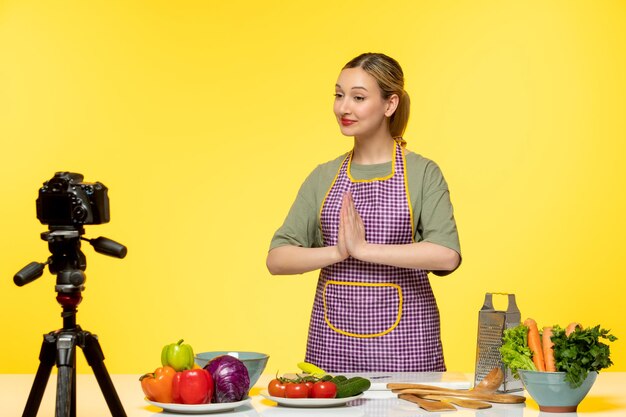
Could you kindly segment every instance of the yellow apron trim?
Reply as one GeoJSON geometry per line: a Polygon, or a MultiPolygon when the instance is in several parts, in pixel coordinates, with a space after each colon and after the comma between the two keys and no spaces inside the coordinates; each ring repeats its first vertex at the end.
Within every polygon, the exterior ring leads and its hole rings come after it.
{"type": "Polygon", "coordinates": [[[407,172],[406,165],[406,157],[403,150],[402,154],[403,168],[404,184],[408,207],[410,216],[411,232],[411,240],[414,244],[415,240],[414,219],[413,209],[410,197],[408,182],[407,172]]]}
{"type": "Polygon", "coordinates": [[[360,338],[373,338],[382,336],[390,332],[397,327],[401,319],[402,315],[403,296],[401,287],[399,285],[390,283],[374,283],[354,282],[338,281],[330,280],[326,282],[323,291],[323,297],[324,318],[329,327],[336,332],[348,336],[360,338]],[[326,291],[328,284],[352,286],[377,287],[395,287],[398,293],[399,301],[397,317],[394,324],[382,332],[371,334],[360,334],[348,332],[335,327],[330,321],[327,314],[326,291]]]}
{"type": "Polygon", "coordinates": [[[323,200],[319,210],[319,217],[318,215],[320,231],[321,229],[322,231],[321,219],[322,215],[322,211],[325,204],[327,198],[334,185],[335,184],[341,170],[341,167],[347,158],[351,157],[351,152],[347,153],[345,158],[341,161],[340,167],[335,175],[334,179],[332,180],[331,184],[326,193],[323,200]]]}
{"type": "Polygon", "coordinates": [[[346,173],[350,181],[354,183],[364,183],[377,181],[381,181],[389,179],[393,177],[395,173],[395,164],[396,156],[395,158],[396,149],[396,145],[397,147],[399,142],[395,141],[392,154],[392,166],[391,173],[383,177],[379,177],[370,179],[366,179],[362,180],[354,179],[351,174],[351,165],[352,161],[353,151],[351,151],[349,155],[350,159],[349,159],[347,168],[346,173]]]}

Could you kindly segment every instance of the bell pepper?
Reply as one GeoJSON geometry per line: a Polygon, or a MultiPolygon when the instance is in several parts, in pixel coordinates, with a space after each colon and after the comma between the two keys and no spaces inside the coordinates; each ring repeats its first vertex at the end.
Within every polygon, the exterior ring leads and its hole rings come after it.
{"type": "Polygon", "coordinates": [[[161,362],[163,366],[172,366],[177,372],[192,369],[194,365],[194,354],[192,348],[189,344],[183,344],[183,338],[176,343],[169,344],[163,347],[161,355],[161,362]]]}
{"type": "Polygon", "coordinates": [[[175,373],[172,385],[172,394],[174,403],[189,404],[201,404],[210,403],[213,395],[214,387],[213,379],[208,371],[204,369],[193,369],[175,373]]]}
{"type": "Polygon", "coordinates": [[[147,398],[150,400],[163,403],[172,403],[173,399],[172,390],[173,380],[176,373],[175,369],[169,366],[164,366],[164,367],[156,369],[154,373],[148,373],[140,377],[141,385],[143,391],[147,398]]]}

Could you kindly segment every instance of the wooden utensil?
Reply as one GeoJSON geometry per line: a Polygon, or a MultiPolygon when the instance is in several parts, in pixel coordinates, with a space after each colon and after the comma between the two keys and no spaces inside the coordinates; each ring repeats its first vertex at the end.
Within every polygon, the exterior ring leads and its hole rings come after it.
{"type": "MultiPolygon", "coordinates": [[[[495,368],[489,372],[481,382],[474,387],[471,391],[492,392],[496,392],[501,385],[504,379],[504,374],[500,368],[495,368]]],[[[407,389],[412,388],[428,390],[430,389],[435,390],[453,392],[458,392],[459,390],[423,384],[409,383],[388,383],[387,388],[392,390],[407,389]]],[[[463,390],[461,391],[467,392],[467,390],[463,390]]]]}
{"type": "Polygon", "coordinates": [[[421,408],[427,411],[446,411],[457,410],[452,404],[445,402],[429,400],[421,398],[415,395],[409,394],[399,394],[398,398],[415,403],[421,408]]]}
{"type": "Polygon", "coordinates": [[[504,381],[504,373],[500,367],[496,367],[491,370],[479,383],[474,386],[473,390],[478,390],[486,392],[496,392],[501,385],[504,381]]]}
{"type": "MultiPolygon", "coordinates": [[[[495,392],[498,390],[504,381],[504,374],[501,368],[494,368],[475,386],[469,391],[495,392]]],[[[414,388],[425,389],[434,389],[442,391],[444,390],[452,392],[459,391],[451,388],[445,388],[432,385],[395,382],[391,382],[387,384],[387,388],[391,390],[398,389],[414,388]]]]}
{"type": "Polygon", "coordinates": [[[472,409],[482,409],[491,408],[493,404],[486,402],[470,399],[464,399],[447,396],[431,395],[426,395],[421,398],[436,400],[449,403],[456,405],[460,407],[472,409]]]}
{"type": "Polygon", "coordinates": [[[487,393],[488,392],[444,389],[430,389],[408,388],[410,389],[392,390],[392,392],[400,394],[414,394],[422,397],[428,395],[437,395],[450,396],[480,400],[496,403],[512,404],[525,402],[526,398],[523,396],[509,394],[487,393]]]}

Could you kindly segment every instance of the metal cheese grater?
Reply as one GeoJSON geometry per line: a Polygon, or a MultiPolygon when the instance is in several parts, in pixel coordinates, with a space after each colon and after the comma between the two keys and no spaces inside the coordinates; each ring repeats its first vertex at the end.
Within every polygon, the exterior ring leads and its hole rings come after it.
{"type": "Polygon", "coordinates": [[[503,370],[505,377],[503,384],[499,387],[498,391],[503,392],[519,391],[523,389],[522,381],[514,378],[510,370],[503,365],[499,349],[502,345],[503,330],[515,327],[520,324],[521,319],[521,315],[516,303],[514,294],[500,293],[486,293],[484,303],[479,312],[476,358],[475,375],[475,384],[479,383],[493,368],[499,367],[503,370]],[[508,307],[506,311],[499,311],[494,309],[492,299],[492,294],[508,296],[508,307]]]}

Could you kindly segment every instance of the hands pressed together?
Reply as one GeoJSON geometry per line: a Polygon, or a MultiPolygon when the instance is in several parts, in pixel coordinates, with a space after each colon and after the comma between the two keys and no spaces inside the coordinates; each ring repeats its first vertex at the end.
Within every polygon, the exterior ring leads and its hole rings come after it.
{"type": "Polygon", "coordinates": [[[356,209],[352,195],[349,191],[343,195],[337,244],[337,249],[341,260],[345,259],[351,256],[358,259],[360,258],[367,245],[364,223],[356,209]]]}

